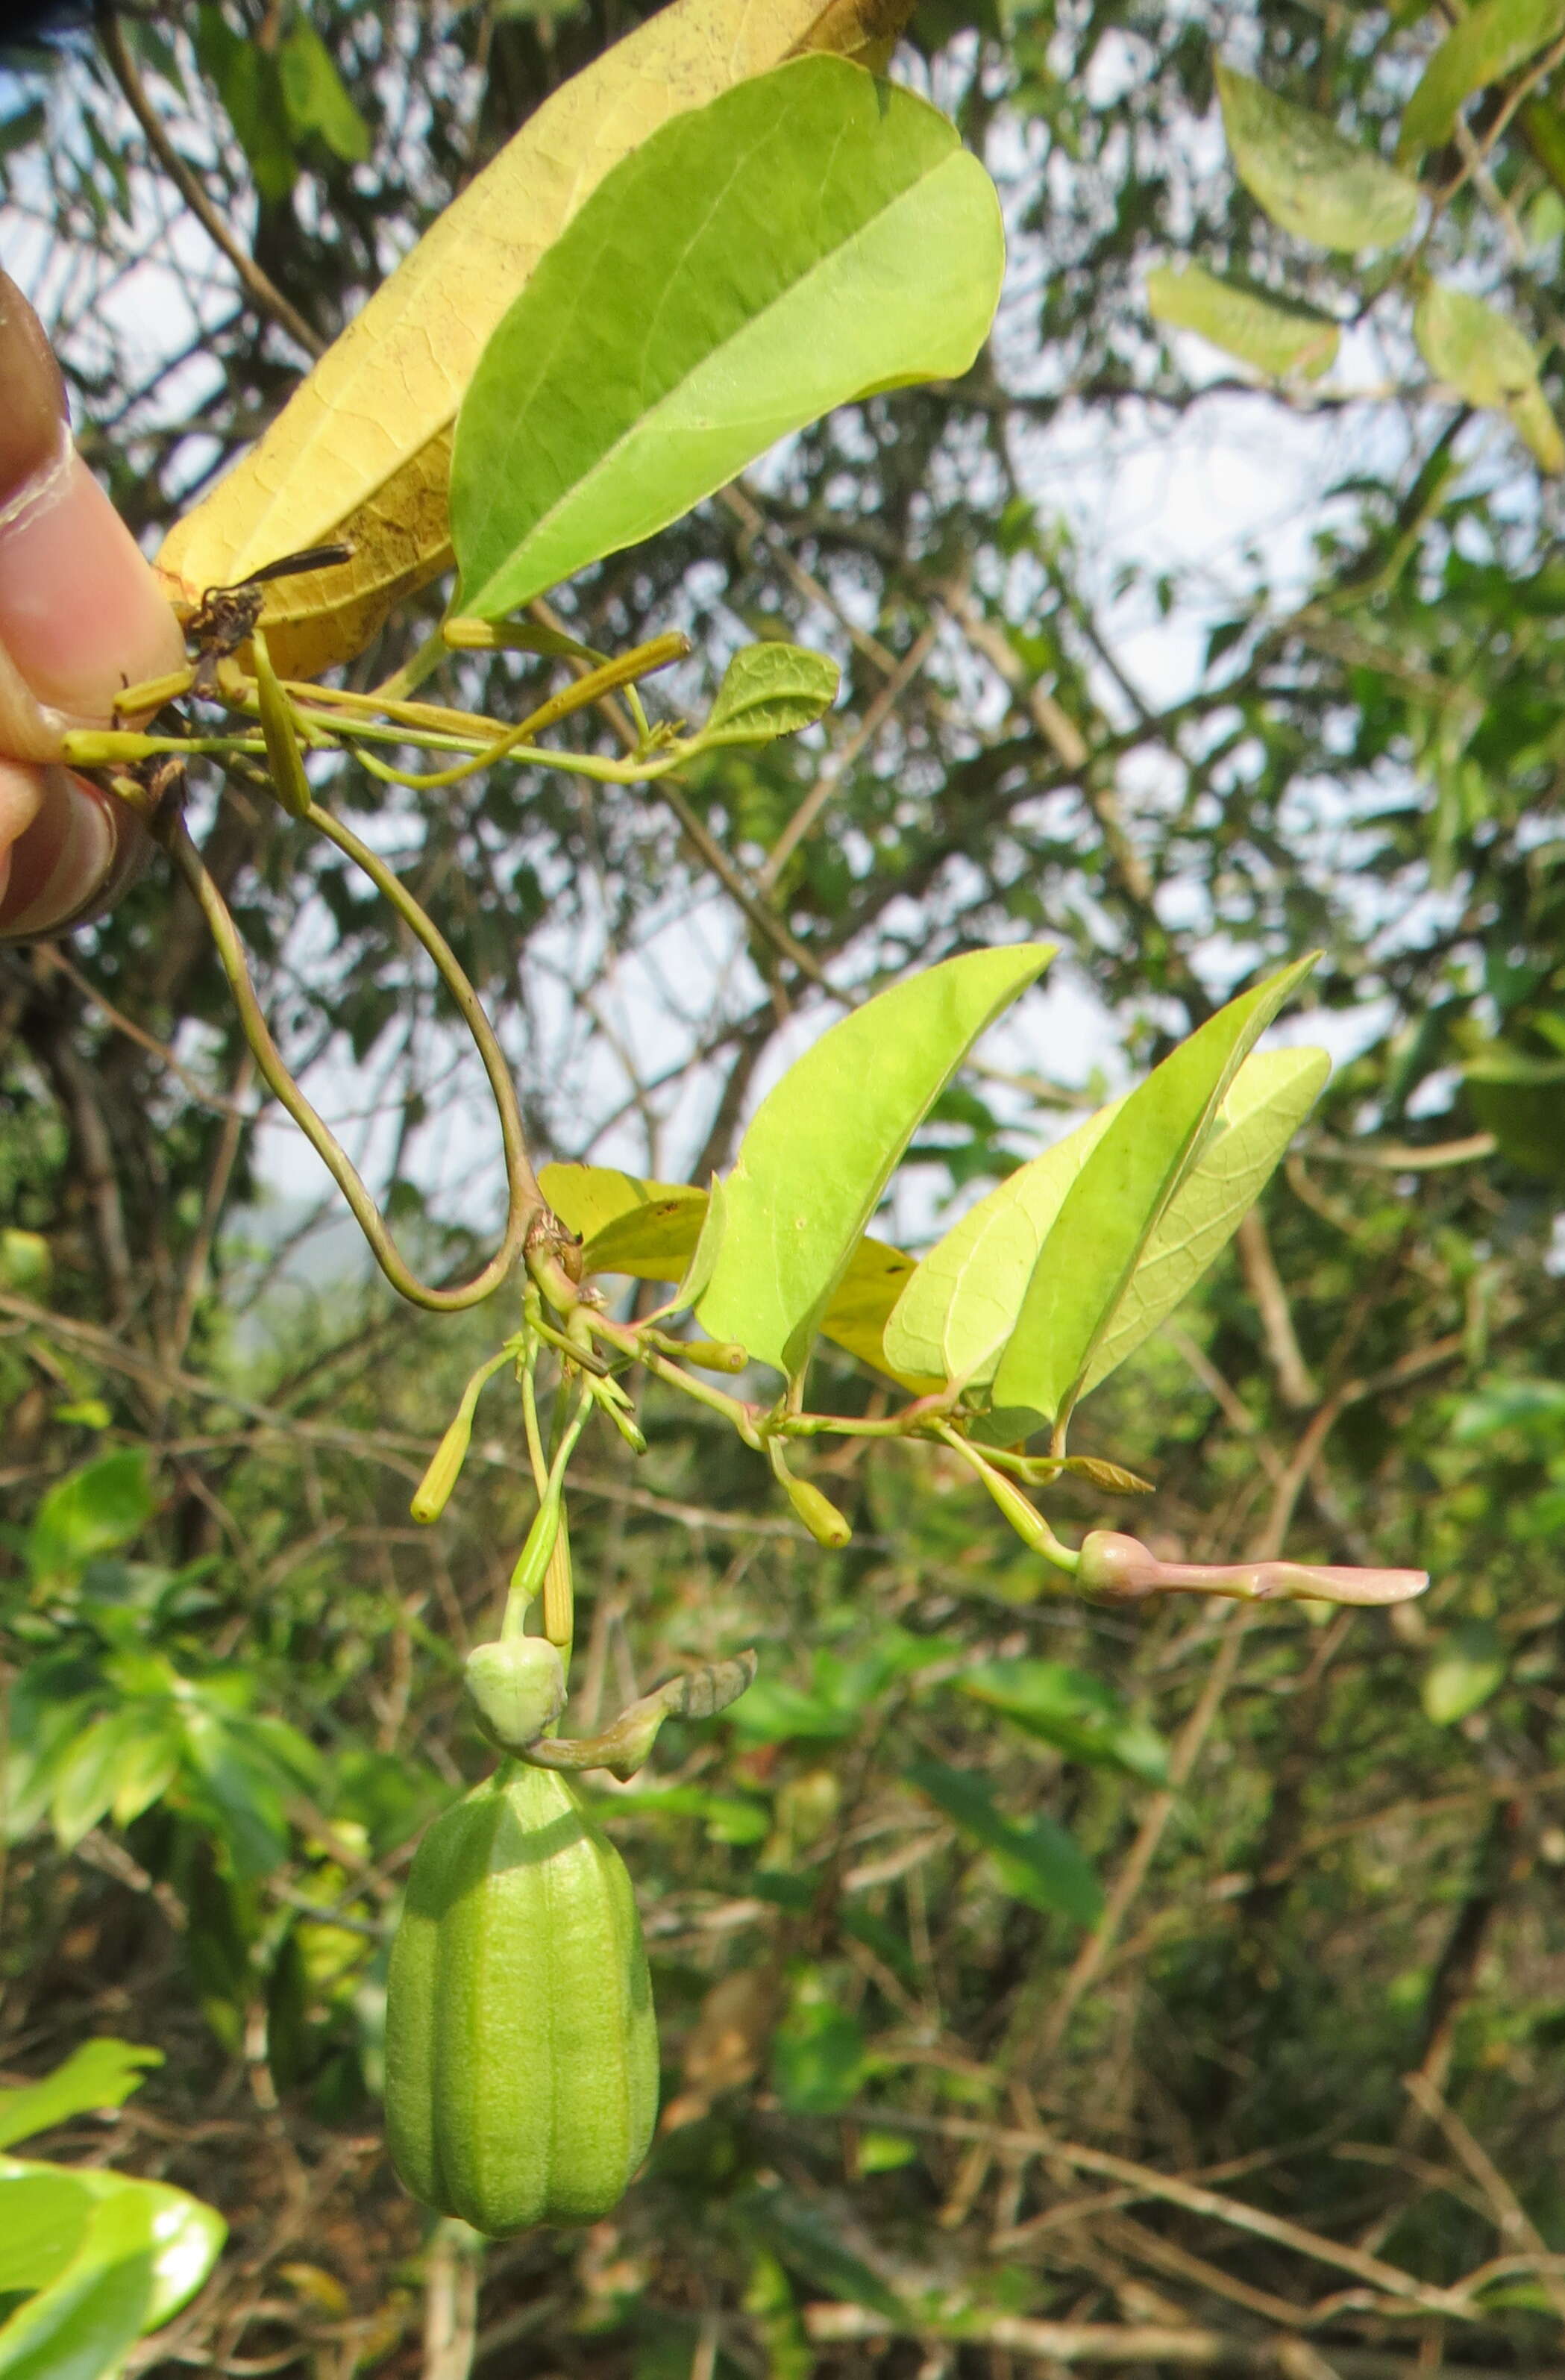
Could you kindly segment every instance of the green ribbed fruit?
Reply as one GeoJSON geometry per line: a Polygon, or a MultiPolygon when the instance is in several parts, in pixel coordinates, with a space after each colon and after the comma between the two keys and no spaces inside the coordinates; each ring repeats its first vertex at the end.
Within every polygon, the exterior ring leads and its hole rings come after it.
{"type": "Polygon", "coordinates": [[[657,2035],[645,1952],[630,1880],[623,1862],[559,1773],[524,1767],[503,1770],[432,1824],[417,1853],[390,1961],[385,2092],[388,2144],[398,2175],[419,2200],[495,2237],[537,2225],[592,2222],[614,2207],[647,2153],[656,2116],[659,2081],[657,2035]]]}

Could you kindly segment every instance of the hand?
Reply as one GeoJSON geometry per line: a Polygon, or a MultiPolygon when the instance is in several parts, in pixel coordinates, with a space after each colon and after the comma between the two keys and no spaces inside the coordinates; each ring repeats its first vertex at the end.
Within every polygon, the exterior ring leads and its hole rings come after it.
{"type": "Polygon", "coordinates": [[[180,628],[138,546],[73,447],[62,378],[37,317],[14,284],[0,271],[0,941],[48,935],[105,909],[134,874],[146,847],[143,832],[128,808],[45,757],[65,727],[110,724],[113,699],[123,687],[178,668],[185,658],[180,628]]]}

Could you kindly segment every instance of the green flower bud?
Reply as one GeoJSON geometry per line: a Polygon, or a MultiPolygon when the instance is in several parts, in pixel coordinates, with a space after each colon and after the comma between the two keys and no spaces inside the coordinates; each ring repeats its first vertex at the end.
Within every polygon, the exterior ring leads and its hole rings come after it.
{"type": "Polygon", "coordinates": [[[532,1742],[557,1718],[566,1700],[565,1672],[559,1650],[543,1637],[521,1636],[479,1645],[468,1654],[464,1670],[464,1686],[485,1737],[500,1750],[515,1755],[532,1742]]]}

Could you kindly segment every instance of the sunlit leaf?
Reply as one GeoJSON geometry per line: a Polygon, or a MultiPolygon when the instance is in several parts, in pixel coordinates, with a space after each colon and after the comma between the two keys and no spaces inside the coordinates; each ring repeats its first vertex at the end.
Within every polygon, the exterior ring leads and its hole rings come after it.
{"type": "Polygon", "coordinates": [[[1291,1049],[1254,1053],[1241,1066],[1191,1169],[1155,1227],[1087,1368],[1082,1394],[1097,1386],[1175,1309],[1227,1243],[1256,1199],[1314,1105],[1330,1073],[1329,1058],[1317,1049],[1291,1049]]]}
{"type": "Polygon", "coordinates": [[[1346,140],[1325,117],[1278,96],[1248,76],[1219,64],[1217,78],[1228,145],[1240,179],[1273,220],[1296,237],[1346,254],[1395,245],[1410,235],[1416,219],[1420,197],[1416,185],[1371,152],[1346,140]]]}
{"type": "MultiPolygon", "coordinates": [[[[879,60],[905,11],[901,0],[673,0],[548,97],[508,144],[443,212],[310,373],[255,448],[169,533],[158,559],[174,592],[188,601],[290,553],[339,540],[352,547],[350,563],[270,585],[262,615],[273,660],[284,675],[311,677],[359,652],[397,601],[450,565],[447,501],[452,431],[458,406],[490,335],[545,251],[612,166],[671,117],[799,52],[819,49],[879,60]]],[[[244,56],[261,56],[255,43],[238,43],[244,56]]]]}
{"type": "Polygon", "coordinates": [[[980,1386],[989,1380],[1018,1316],[1042,1245],[1074,1180],[1123,1101],[1116,1101],[1093,1115],[1041,1155],[1020,1167],[975,1205],[919,1262],[885,1325],[884,1358],[899,1369],[980,1386]]]}
{"type": "Polygon", "coordinates": [[[540,1170],[540,1185],[559,1219],[583,1240],[583,1269],[585,1273],[617,1272],[638,1278],[674,1281],[680,1280],[695,1248],[707,1206],[707,1191],[694,1186],[645,1181],[616,1169],[554,1162],[540,1170]]]}
{"type": "Polygon", "coordinates": [[[760,642],[743,647],[730,662],[712,709],[699,735],[703,747],[759,745],[799,731],[822,716],[836,698],[841,674],[837,664],[825,656],[784,642],[760,642]]]}
{"type": "Polygon", "coordinates": [[[1316,379],[1329,368],[1339,350],[1340,330],[1334,322],[1302,306],[1285,303],[1232,279],[1215,275],[1195,263],[1178,267],[1160,267],[1146,275],[1148,307],[1155,319],[1172,327],[1188,330],[1261,372],[1279,378],[1296,371],[1316,379]]]}
{"type": "Polygon", "coordinates": [[[780,438],[869,390],[964,372],[989,326],[1004,260],[998,199],[986,173],[940,111],[836,58],[796,59],[674,118],[610,173],[540,264],[489,343],[459,411],[452,466],[451,516],[464,613],[492,621],[606,554],[646,539],[731,479],[780,438]]]}
{"type": "Polygon", "coordinates": [[[1403,114],[1397,148],[1398,162],[1410,163],[1450,140],[1462,107],[1469,97],[1512,72],[1565,31],[1565,0],[1481,0],[1449,30],[1431,55],[1403,114]]]}
{"type": "Polygon", "coordinates": [[[1529,338],[1506,316],[1475,297],[1432,279],[1425,286],[1414,313],[1414,334],[1422,355],[1435,375],[1472,406],[1504,412],[1543,468],[1551,475],[1565,470],[1565,440],[1540,385],[1540,359],[1529,338]]]}
{"type": "Polygon", "coordinates": [[[996,1369],[991,1394],[997,1410],[1063,1424],[1083,1390],[1153,1236],[1201,1151],[1207,1134],[1245,1055],[1315,963],[1312,955],[1292,965],[1230,1003],[1180,1046],[1122,1105],[1078,1174],[1059,1213],[1031,1280],[1014,1330],[996,1369]]]}
{"type": "Polygon", "coordinates": [[[0,2198],[9,2183],[56,2197],[62,2180],[80,2197],[85,2213],[73,2254],[0,2327],[0,2373],[6,2380],[112,2380],[134,2339],[165,2323],[206,2280],[226,2239],[226,2225],[215,2210],[177,2189],[93,2168],[63,2168],[4,2157],[0,2162],[0,2198]]]}
{"type": "Polygon", "coordinates": [[[146,2069],[163,2064],[163,2052],[103,2037],[84,2044],[49,2075],[32,2083],[0,2092],[0,2148],[59,2125],[82,2113],[118,2107],[143,2082],[146,2069]]]}
{"type": "Polygon", "coordinates": [[[979,1035],[1043,970],[1053,950],[1037,945],[966,953],[896,985],[836,1024],[794,1065],[763,1102],[746,1132],[726,1186],[724,1229],[714,1269],[696,1311],[711,1337],[740,1342],[757,1358],[791,1376],[802,1368],[823,1316],[912,1134],[979,1035]]]}
{"type": "Polygon", "coordinates": [[[153,1509],[144,1447],[116,1449],[67,1476],[47,1492],[34,1514],[28,1540],[27,1560],[34,1577],[49,1578],[79,1572],[90,1560],[131,1542],[145,1525],[153,1509]]]}
{"type": "Polygon", "coordinates": [[[25,2300],[0,2326],[0,2380],[110,2380],[119,2370],[126,2352],[147,2325],[152,2305],[152,2212],[148,2203],[123,2188],[93,2203],[74,2258],[48,2285],[25,2300]]]}
{"type": "MultiPolygon", "coordinates": [[[[540,1171],[540,1186],[560,1219],[584,1237],[583,1267],[586,1276],[611,1273],[673,1282],[682,1280],[695,1252],[709,1202],[707,1192],[691,1186],[648,1182],[613,1169],[553,1163],[540,1171]]],[[[821,1335],[867,1364],[885,1371],[920,1393],[941,1385],[938,1378],[904,1373],[888,1363],[880,1343],[886,1318],[913,1267],[913,1258],[867,1234],[855,1248],[848,1269],[829,1303],[821,1325],[821,1335]]]]}
{"type": "Polygon", "coordinates": [[[9,2171],[10,2160],[0,2160],[0,2297],[14,2292],[32,2292],[50,2284],[71,2262],[79,2249],[94,2204],[90,2192],[65,2169],[30,2166],[9,2171]]]}

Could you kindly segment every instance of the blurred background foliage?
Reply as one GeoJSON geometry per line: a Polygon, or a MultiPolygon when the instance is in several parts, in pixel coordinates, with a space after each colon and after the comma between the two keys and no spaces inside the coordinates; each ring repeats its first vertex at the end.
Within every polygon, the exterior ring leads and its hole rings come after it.
{"type": "MultiPolygon", "coordinates": [[[[1054,1598],[977,1487],[892,1449],[820,1467],[858,1534],[824,1557],[727,1432],[648,1395],[644,1462],[598,1433],[580,1469],[578,1725],[682,1663],[758,1643],[761,1682],[725,1718],[668,1727],[652,1769],[603,1805],[641,1894],[663,2025],[666,2118],[650,2166],[612,2222],[491,2250],[423,2223],[383,2162],[376,2109],[386,1940],[418,1829],[486,1761],[458,1694],[461,1653],[490,1629],[529,1507],[518,1428],[494,1390],[446,1519],[416,1531],[406,1499],[492,1327],[398,1310],[254,1082],[198,917],[163,870],[67,945],[0,952],[0,1615],[6,1760],[0,2067],[19,2082],[107,2033],[167,2053],[132,2102],[49,2146],[181,2184],[222,2207],[232,2239],[212,2283],[134,2368],[462,2379],[468,2368],[639,2380],[1207,2369],[1321,2379],[1564,2370],[1565,1818],[1558,1548],[1565,1523],[1565,957],[1560,493],[1506,419],[1433,382],[1413,339],[1413,271],[1306,251],[1274,228],[1228,167],[1213,93],[1219,55],[1382,153],[1446,17],[1412,6],[927,0],[895,68],[952,110],[1005,194],[1012,278],[992,346],[966,382],[851,407],[687,521],[555,598],[596,648],[687,626],[692,710],[738,642],[784,633],[841,659],[845,696],[822,735],[706,762],[684,799],[494,772],[430,803],[343,774],[326,786],[431,907],[498,1020],[540,1150],[693,1180],[726,1160],[756,1095],[851,990],[974,943],[1058,935],[1057,979],[940,1109],[891,1230],[915,1235],[1157,1056],[1251,971],[1323,946],[1302,1026],[1341,1062],[1293,1160],[1195,1300],[1087,1406],[1080,1443],[1156,1480],[1137,1524],[1161,1552],[1426,1563],[1427,1601],[1385,1616],[1176,1607],[1140,1620],[1054,1598]],[[1274,382],[1151,317],[1146,274],[1193,260],[1312,302],[1344,328],[1332,372],[1274,382]]],[[[243,448],[395,258],[553,86],[637,20],[620,0],[183,0],[121,21],[150,135],[83,22],[0,70],[0,244],[57,339],[84,450],[150,540],[243,448]],[[261,310],[185,203],[191,176],[281,301],[261,310]]],[[[467,1269],[498,1212],[499,1167],[475,1077],[403,932],[338,859],[240,786],[196,785],[193,809],[285,1041],[428,1263],[467,1269]]],[[[1547,51],[1519,110],[1488,91],[1424,169],[1439,206],[1419,255],[1523,328],[1556,395],[1564,140],[1547,51]]],[[[533,663],[454,668],[451,686],[503,713],[533,663]]],[[[1065,1524],[1130,1520],[1069,1483],[1049,1502],[1065,1524]]],[[[431,610],[393,624],[365,682],[413,648],[431,610]]],[[[833,1391],[860,1407],[881,1392],[844,1363],[833,1391]]]]}

